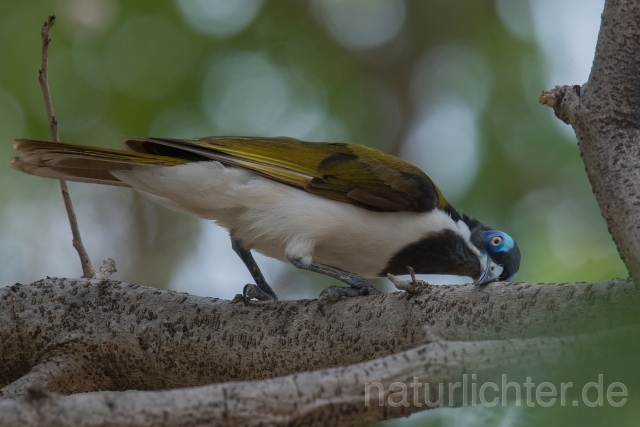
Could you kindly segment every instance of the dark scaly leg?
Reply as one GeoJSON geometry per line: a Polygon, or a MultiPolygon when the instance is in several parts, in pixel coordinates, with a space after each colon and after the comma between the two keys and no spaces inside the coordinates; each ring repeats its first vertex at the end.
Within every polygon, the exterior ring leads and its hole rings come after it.
{"type": "Polygon", "coordinates": [[[243,298],[245,302],[252,298],[262,301],[266,301],[271,300],[276,301],[278,299],[275,293],[265,280],[258,266],[249,250],[245,249],[242,244],[241,240],[235,238],[232,233],[230,236],[233,249],[241,259],[251,274],[256,284],[246,284],[243,290],[243,298]]]}
{"type": "Polygon", "coordinates": [[[319,297],[320,309],[322,310],[323,305],[328,302],[333,302],[343,298],[359,296],[381,294],[381,292],[376,289],[364,278],[337,268],[313,262],[308,266],[303,265],[300,259],[288,259],[294,266],[298,268],[322,274],[328,276],[346,283],[350,287],[331,286],[322,291],[319,297]]]}

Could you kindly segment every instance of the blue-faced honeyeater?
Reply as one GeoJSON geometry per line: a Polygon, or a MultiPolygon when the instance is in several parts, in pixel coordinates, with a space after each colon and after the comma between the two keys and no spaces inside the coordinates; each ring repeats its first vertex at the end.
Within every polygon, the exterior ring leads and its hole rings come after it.
{"type": "Polygon", "coordinates": [[[480,286],[493,281],[510,281],[519,269],[520,249],[511,237],[455,210],[428,176],[417,167],[399,158],[365,146],[347,143],[312,143],[291,138],[227,137],[208,137],[192,140],[157,138],[134,138],[123,142],[127,151],[24,139],[14,140],[14,147],[22,153],[8,163],[12,168],[37,176],[74,181],[131,187],[152,201],[173,210],[211,220],[229,230],[233,248],[248,268],[256,283],[244,286],[244,299],[276,300],[277,296],[264,278],[250,253],[252,249],[300,268],[324,274],[346,283],[348,287],[332,286],[321,293],[321,303],[345,297],[378,293],[365,278],[406,274],[408,265],[418,273],[469,276],[480,286]]]}

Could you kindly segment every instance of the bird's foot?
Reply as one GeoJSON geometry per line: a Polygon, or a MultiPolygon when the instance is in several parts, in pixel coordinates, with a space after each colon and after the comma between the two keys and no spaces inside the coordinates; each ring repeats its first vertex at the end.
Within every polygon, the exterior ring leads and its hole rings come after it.
{"type": "Polygon", "coordinates": [[[324,309],[327,304],[333,303],[343,298],[348,298],[353,297],[360,296],[364,295],[363,291],[359,289],[351,287],[330,286],[321,292],[318,298],[318,312],[319,310],[324,317],[325,313],[324,309]]]}
{"type": "Polygon", "coordinates": [[[381,294],[381,292],[374,288],[367,280],[357,276],[352,276],[356,279],[360,279],[357,282],[357,287],[352,284],[351,287],[331,286],[323,290],[320,294],[318,300],[318,310],[325,316],[324,308],[328,304],[334,303],[344,298],[348,298],[360,296],[375,295],[381,294]]]}
{"type": "Polygon", "coordinates": [[[320,294],[318,300],[320,304],[332,303],[344,298],[354,297],[359,296],[365,295],[364,291],[356,288],[350,287],[332,286],[323,290],[320,294]]]}
{"type": "Polygon", "coordinates": [[[334,267],[313,262],[307,265],[299,258],[289,258],[289,261],[297,268],[319,273],[341,281],[350,287],[346,287],[332,286],[326,289],[320,294],[318,310],[324,315],[324,307],[326,303],[334,302],[342,298],[380,294],[381,292],[374,288],[365,278],[334,267]]]}
{"type": "MultiPolygon", "coordinates": [[[[241,259],[254,279],[256,284],[248,284],[243,288],[242,299],[246,304],[250,299],[254,298],[260,301],[277,301],[278,299],[276,294],[266,281],[263,276],[259,268],[249,250],[244,247],[241,240],[240,240],[233,236],[233,230],[230,235],[233,249],[241,259]]],[[[240,298],[237,294],[235,300],[240,298]]]]}
{"type": "Polygon", "coordinates": [[[258,286],[254,284],[246,284],[243,289],[242,297],[245,303],[252,299],[256,299],[259,301],[277,301],[278,299],[276,295],[271,288],[267,289],[262,289],[258,286]]]}

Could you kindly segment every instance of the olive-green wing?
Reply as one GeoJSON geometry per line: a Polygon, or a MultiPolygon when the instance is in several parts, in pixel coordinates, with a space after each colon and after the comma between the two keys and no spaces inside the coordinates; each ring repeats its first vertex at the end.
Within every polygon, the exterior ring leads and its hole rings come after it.
{"type": "Polygon", "coordinates": [[[285,137],[271,138],[245,137],[209,137],[193,140],[185,140],[154,138],[136,138],[125,141],[125,147],[134,152],[181,158],[185,159],[185,151],[192,157],[188,160],[213,159],[222,163],[246,168],[267,177],[324,197],[358,205],[375,211],[404,211],[425,212],[437,207],[442,209],[447,206],[447,201],[432,180],[418,168],[403,160],[378,150],[359,145],[346,143],[313,143],[285,137]]]}

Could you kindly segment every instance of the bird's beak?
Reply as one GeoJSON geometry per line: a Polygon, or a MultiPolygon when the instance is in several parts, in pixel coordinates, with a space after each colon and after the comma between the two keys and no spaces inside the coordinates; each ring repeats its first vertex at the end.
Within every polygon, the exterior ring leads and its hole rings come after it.
{"type": "Polygon", "coordinates": [[[487,254],[483,252],[480,257],[480,261],[482,270],[479,278],[476,282],[476,285],[484,285],[493,281],[498,277],[499,277],[503,270],[503,267],[493,262],[491,258],[487,254]]]}

